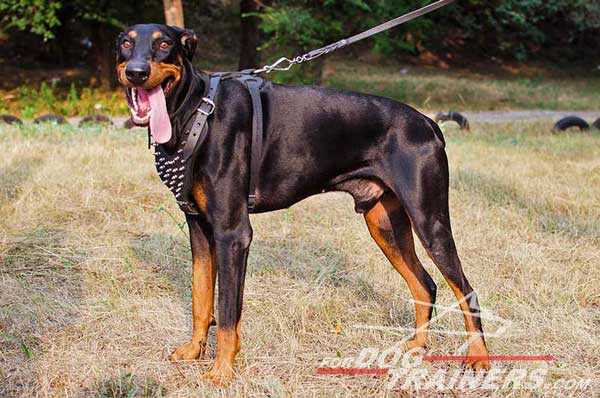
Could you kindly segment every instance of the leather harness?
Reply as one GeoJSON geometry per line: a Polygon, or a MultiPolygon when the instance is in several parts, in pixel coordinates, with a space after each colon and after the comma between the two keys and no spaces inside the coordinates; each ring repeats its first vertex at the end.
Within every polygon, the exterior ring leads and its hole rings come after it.
{"type": "Polygon", "coordinates": [[[251,97],[253,110],[249,189],[248,200],[248,212],[253,212],[256,205],[256,189],[258,182],[258,177],[262,156],[263,132],[263,112],[260,91],[264,83],[263,79],[243,71],[239,73],[215,73],[209,74],[209,82],[206,86],[202,101],[197,110],[197,115],[193,121],[191,128],[185,127],[184,136],[173,154],[169,154],[161,144],[155,144],[155,163],[159,178],[163,183],[174,195],[181,210],[186,214],[199,215],[199,210],[193,196],[193,180],[192,176],[194,155],[207,137],[210,126],[208,122],[216,107],[215,99],[220,81],[227,79],[235,79],[243,83],[249,91],[251,97]]]}
{"type": "MultiPolygon", "coordinates": [[[[291,59],[284,57],[271,65],[266,65],[260,69],[250,69],[237,72],[215,73],[209,74],[209,82],[206,86],[204,95],[191,129],[185,128],[185,136],[181,141],[174,155],[170,155],[159,143],[155,147],[155,162],[159,177],[175,196],[178,204],[183,212],[187,214],[199,214],[199,210],[193,197],[193,183],[191,173],[193,162],[193,156],[206,137],[209,127],[208,120],[214,111],[216,106],[214,101],[220,81],[224,79],[235,79],[245,84],[248,89],[252,99],[253,112],[248,209],[252,213],[256,205],[256,192],[262,155],[263,128],[263,115],[260,91],[264,81],[255,75],[259,73],[268,73],[274,70],[288,70],[294,65],[309,61],[348,45],[372,36],[453,3],[456,0],[439,0],[422,8],[389,21],[361,33],[291,59]]],[[[150,130],[148,138],[150,143],[150,130]]]]}

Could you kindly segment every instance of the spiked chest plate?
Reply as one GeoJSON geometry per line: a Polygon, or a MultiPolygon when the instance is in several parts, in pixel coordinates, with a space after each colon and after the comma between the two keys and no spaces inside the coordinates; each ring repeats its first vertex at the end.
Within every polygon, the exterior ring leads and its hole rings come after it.
{"type": "MultiPolygon", "coordinates": [[[[210,79],[207,90],[197,110],[197,114],[191,126],[185,128],[184,136],[172,154],[166,151],[162,145],[155,145],[155,164],[158,175],[162,182],[174,195],[180,208],[185,214],[199,215],[199,210],[193,195],[193,175],[192,177],[194,155],[208,134],[209,126],[208,119],[213,113],[216,107],[214,100],[220,80],[224,77],[224,73],[214,73],[209,75],[210,79]]],[[[254,211],[256,200],[255,194],[258,178],[258,172],[262,156],[263,126],[263,117],[260,90],[264,80],[254,76],[241,74],[236,75],[225,75],[226,78],[235,78],[246,85],[250,93],[253,111],[252,122],[252,133],[248,206],[250,212],[254,211]]]]}
{"type": "Polygon", "coordinates": [[[193,197],[193,178],[192,174],[194,154],[201,145],[208,133],[208,119],[213,113],[215,109],[214,100],[222,74],[211,74],[205,97],[203,97],[191,125],[184,128],[184,135],[174,152],[167,152],[163,145],[155,145],[155,164],[158,175],[162,182],[174,195],[180,208],[185,214],[199,215],[199,210],[193,197]]]}
{"type": "Polygon", "coordinates": [[[182,201],[187,201],[188,198],[184,198],[184,185],[191,182],[186,180],[186,171],[187,163],[183,156],[183,148],[186,143],[187,139],[181,142],[176,150],[175,154],[171,155],[166,152],[161,145],[156,145],[154,154],[155,158],[155,164],[158,175],[163,183],[173,194],[178,202],[182,201]]]}

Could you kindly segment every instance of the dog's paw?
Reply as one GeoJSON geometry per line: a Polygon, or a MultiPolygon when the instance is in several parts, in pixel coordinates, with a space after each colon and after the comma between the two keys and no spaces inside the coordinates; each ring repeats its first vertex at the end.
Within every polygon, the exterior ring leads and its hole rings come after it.
{"type": "Polygon", "coordinates": [[[195,360],[204,356],[206,344],[203,340],[198,343],[191,342],[180,346],[170,355],[169,359],[172,361],[177,361],[182,360],[187,361],[191,361],[195,360]]]}
{"type": "Polygon", "coordinates": [[[230,384],[233,378],[233,370],[231,366],[227,364],[220,364],[216,362],[213,366],[208,372],[203,375],[203,378],[212,384],[218,387],[222,387],[226,386],[230,384]]]}
{"type": "Polygon", "coordinates": [[[489,353],[483,339],[479,338],[472,341],[469,347],[466,359],[464,365],[465,370],[476,371],[486,371],[490,369],[489,353]]]}
{"type": "Polygon", "coordinates": [[[413,351],[415,355],[416,354],[426,349],[426,343],[422,342],[423,341],[416,339],[418,338],[413,338],[409,340],[404,342],[403,345],[404,350],[409,351],[413,351]]]}
{"type": "Polygon", "coordinates": [[[490,363],[488,359],[482,358],[476,358],[474,359],[467,359],[467,360],[464,364],[464,366],[465,370],[469,371],[473,371],[477,372],[482,371],[488,371],[490,368],[490,363]]]}

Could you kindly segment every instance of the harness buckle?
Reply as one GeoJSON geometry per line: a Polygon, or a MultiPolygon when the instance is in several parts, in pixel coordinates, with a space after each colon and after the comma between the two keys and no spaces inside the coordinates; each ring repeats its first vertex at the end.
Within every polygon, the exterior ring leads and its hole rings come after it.
{"type": "Polygon", "coordinates": [[[202,98],[202,103],[206,103],[206,104],[210,105],[210,109],[207,111],[206,111],[201,108],[202,104],[197,109],[197,111],[206,116],[210,116],[214,111],[216,107],[215,103],[209,98],[205,97],[202,98]]]}

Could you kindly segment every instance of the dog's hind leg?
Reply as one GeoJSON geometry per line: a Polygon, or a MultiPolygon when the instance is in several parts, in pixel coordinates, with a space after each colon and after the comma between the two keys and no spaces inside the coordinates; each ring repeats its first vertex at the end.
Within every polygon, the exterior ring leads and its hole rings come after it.
{"type": "MultiPolygon", "coordinates": [[[[480,316],[480,309],[476,295],[465,275],[457,251],[451,229],[448,200],[449,177],[448,164],[442,139],[436,138],[442,136],[439,131],[434,131],[435,137],[428,142],[418,142],[419,147],[412,150],[405,150],[402,155],[391,161],[387,169],[393,176],[386,182],[400,199],[410,218],[412,225],[428,254],[441,272],[457,298],[464,317],[468,340],[468,349],[466,367],[477,370],[489,368],[488,352],[484,338],[480,316]]],[[[438,127],[432,123],[431,128],[434,130],[438,127]]],[[[421,138],[425,135],[424,131],[420,131],[421,138]]]]}
{"type": "Polygon", "coordinates": [[[416,255],[410,221],[402,205],[392,192],[387,192],[381,198],[370,210],[365,213],[365,219],[371,235],[391,263],[406,281],[415,302],[416,318],[416,332],[412,340],[406,343],[406,349],[426,346],[428,331],[428,327],[436,295],[436,286],[431,277],[423,267],[416,255]]]}
{"type": "Polygon", "coordinates": [[[186,218],[189,227],[193,261],[192,282],[192,298],[193,330],[191,342],[180,346],[175,350],[171,356],[171,360],[194,360],[203,356],[206,348],[207,336],[210,325],[214,323],[214,292],[216,276],[216,268],[213,262],[209,242],[199,223],[198,217],[187,215],[186,218]]]}

